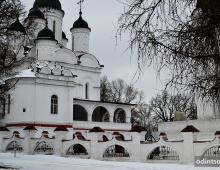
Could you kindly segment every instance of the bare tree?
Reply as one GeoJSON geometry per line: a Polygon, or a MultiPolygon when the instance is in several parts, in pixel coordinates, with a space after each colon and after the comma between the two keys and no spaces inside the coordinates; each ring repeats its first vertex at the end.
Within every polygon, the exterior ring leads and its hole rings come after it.
{"type": "Polygon", "coordinates": [[[151,112],[152,116],[153,114],[155,118],[157,121],[169,122],[167,121],[174,121],[174,113],[177,112],[183,112],[185,113],[187,118],[190,119],[195,119],[197,118],[197,114],[196,105],[193,97],[181,94],[174,95],[170,95],[167,91],[163,91],[162,94],[159,94],[151,100],[149,105],[151,112]]]}
{"type": "Polygon", "coordinates": [[[153,115],[152,116],[152,111],[151,107],[147,104],[143,102],[135,106],[132,110],[132,116],[131,118],[132,126],[140,126],[145,128],[148,132],[157,131],[157,123],[153,115]]]}
{"type": "Polygon", "coordinates": [[[219,18],[220,10],[220,0],[124,0],[125,10],[119,20],[119,33],[127,32],[131,35],[130,44],[133,50],[137,50],[139,68],[142,69],[145,65],[155,63],[158,67],[159,72],[163,67],[171,71],[171,78],[167,85],[184,90],[189,90],[193,93],[200,94],[201,97],[205,97],[219,102],[220,72],[219,66],[220,52],[220,22],[219,18]]]}
{"type": "Polygon", "coordinates": [[[106,76],[105,76],[101,78],[101,100],[104,101],[116,102],[129,103],[129,104],[133,102],[134,103],[139,103],[143,100],[144,96],[143,97],[143,92],[137,89],[132,85],[128,84],[122,79],[118,79],[114,80],[111,82],[109,82],[106,76]]]}
{"type": "Polygon", "coordinates": [[[16,81],[4,81],[11,77],[13,77],[16,73],[16,68],[20,66],[23,62],[28,60],[28,58],[24,56],[25,48],[24,50],[25,41],[27,37],[25,34],[25,28],[21,25],[19,21],[18,21],[20,16],[22,19],[25,13],[24,8],[20,0],[0,0],[0,81],[1,79],[0,86],[0,97],[3,98],[6,92],[13,87],[16,81]],[[17,29],[22,32],[19,32],[13,31],[17,29]],[[15,27],[18,26],[20,27],[15,27]]]}

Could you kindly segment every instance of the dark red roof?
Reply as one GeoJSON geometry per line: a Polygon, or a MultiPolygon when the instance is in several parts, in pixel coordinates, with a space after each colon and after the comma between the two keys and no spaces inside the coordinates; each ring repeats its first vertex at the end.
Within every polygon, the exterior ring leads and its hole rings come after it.
{"type": "Polygon", "coordinates": [[[120,133],[118,132],[113,132],[112,135],[120,135],[120,133]]]}
{"type": "Polygon", "coordinates": [[[74,133],[76,134],[74,135],[82,135],[82,133],[78,131],[74,133]]]}
{"type": "Polygon", "coordinates": [[[131,130],[129,131],[132,132],[138,132],[139,133],[143,131],[147,131],[146,130],[144,127],[140,126],[133,126],[131,130]]]}
{"type": "Polygon", "coordinates": [[[20,132],[16,131],[14,131],[13,134],[20,134],[20,132]]]}
{"type": "Polygon", "coordinates": [[[95,127],[93,128],[88,132],[103,132],[105,131],[101,128],[99,127],[95,127]]]}
{"type": "Polygon", "coordinates": [[[161,132],[159,136],[166,136],[168,135],[164,132],[161,132]]]}
{"type": "Polygon", "coordinates": [[[181,132],[190,132],[194,133],[197,132],[201,132],[199,130],[192,125],[189,125],[185,127],[181,132]]]}
{"type": "Polygon", "coordinates": [[[22,130],[31,130],[36,131],[38,130],[34,127],[36,126],[33,126],[29,125],[31,126],[27,126],[22,130]]]}
{"type": "Polygon", "coordinates": [[[215,134],[216,135],[220,135],[220,131],[216,131],[215,134]]]}
{"type": "Polygon", "coordinates": [[[42,134],[49,134],[48,131],[43,131],[42,134]]]}
{"type": "Polygon", "coordinates": [[[120,134],[114,138],[117,140],[120,141],[125,141],[124,136],[121,134],[120,134]]]}
{"type": "Polygon", "coordinates": [[[6,127],[0,127],[0,131],[8,131],[10,130],[6,127]]]}
{"type": "Polygon", "coordinates": [[[66,131],[67,133],[68,129],[64,126],[60,126],[56,127],[57,128],[53,131],[66,131]]]}

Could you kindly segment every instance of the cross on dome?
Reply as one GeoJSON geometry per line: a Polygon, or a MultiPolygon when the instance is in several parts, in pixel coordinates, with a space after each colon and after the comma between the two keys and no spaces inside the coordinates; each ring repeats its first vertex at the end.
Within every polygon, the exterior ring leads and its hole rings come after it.
{"type": "Polygon", "coordinates": [[[80,16],[82,13],[82,4],[84,1],[85,0],[80,0],[80,1],[76,3],[79,5],[80,5],[80,16]]]}

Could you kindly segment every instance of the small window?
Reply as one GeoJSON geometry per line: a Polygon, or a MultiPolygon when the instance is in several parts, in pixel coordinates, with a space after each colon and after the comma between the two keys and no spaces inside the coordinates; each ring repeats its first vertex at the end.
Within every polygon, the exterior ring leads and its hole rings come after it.
{"type": "Polygon", "coordinates": [[[89,99],[89,83],[86,83],[85,88],[85,98],[88,99],[89,99]]]}
{"type": "Polygon", "coordinates": [[[53,21],[53,31],[55,35],[56,29],[56,21],[53,21]]]}
{"type": "Polygon", "coordinates": [[[26,108],[23,108],[23,112],[26,112],[26,108]]]}
{"type": "Polygon", "coordinates": [[[8,98],[7,109],[8,115],[10,113],[10,109],[11,101],[11,97],[9,93],[8,98]]]}
{"type": "Polygon", "coordinates": [[[0,100],[0,117],[3,118],[5,117],[5,111],[6,101],[4,97],[1,97],[0,100]]]}
{"type": "Polygon", "coordinates": [[[58,114],[58,97],[55,95],[54,94],[51,98],[51,114],[58,114]]]}

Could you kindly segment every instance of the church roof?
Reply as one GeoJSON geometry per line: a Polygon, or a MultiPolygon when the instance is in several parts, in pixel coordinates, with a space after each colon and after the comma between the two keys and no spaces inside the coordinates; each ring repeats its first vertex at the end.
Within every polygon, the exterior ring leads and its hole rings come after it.
{"type": "Polygon", "coordinates": [[[25,34],[26,34],[25,28],[20,22],[18,18],[17,18],[15,22],[11,24],[9,28],[8,27],[8,31],[16,31],[21,32],[25,34]]]}
{"type": "Polygon", "coordinates": [[[47,24],[46,24],[45,28],[39,32],[37,38],[40,39],[46,39],[55,40],[55,37],[53,31],[52,31],[48,28],[47,24]]]}
{"type": "Polygon", "coordinates": [[[41,8],[45,7],[54,8],[52,9],[61,10],[62,12],[62,7],[60,1],[58,0],[35,0],[33,7],[34,8],[39,7],[39,8],[43,7],[41,8]]]}
{"type": "Polygon", "coordinates": [[[79,28],[85,28],[91,30],[91,28],[89,28],[88,24],[82,17],[82,12],[80,12],[79,15],[80,15],[78,19],[74,22],[73,27],[70,29],[79,28]]]}
{"type": "Polygon", "coordinates": [[[43,13],[41,12],[39,8],[34,8],[36,7],[32,8],[29,10],[28,18],[38,18],[45,19],[45,17],[43,13]]]}

